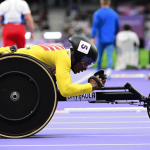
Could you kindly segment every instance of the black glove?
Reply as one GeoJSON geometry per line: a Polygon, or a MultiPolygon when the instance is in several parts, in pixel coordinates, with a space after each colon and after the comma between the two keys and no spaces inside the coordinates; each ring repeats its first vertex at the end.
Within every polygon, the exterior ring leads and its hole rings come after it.
{"type": "Polygon", "coordinates": [[[100,79],[101,78],[103,81],[105,79],[104,72],[104,70],[101,70],[97,72],[93,75],[96,76],[98,75],[100,79]]]}
{"type": "Polygon", "coordinates": [[[102,85],[98,79],[96,77],[98,74],[99,78],[101,78],[103,81],[105,79],[104,72],[104,70],[101,70],[97,72],[93,75],[95,76],[91,76],[88,80],[89,83],[90,79],[94,79],[97,83],[99,87],[102,87],[102,85]]]}
{"type": "Polygon", "coordinates": [[[88,80],[89,83],[90,79],[94,79],[98,85],[99,87],[99,88],[103,86],[100,82],[95,76],[91,76],[88,80]]]}

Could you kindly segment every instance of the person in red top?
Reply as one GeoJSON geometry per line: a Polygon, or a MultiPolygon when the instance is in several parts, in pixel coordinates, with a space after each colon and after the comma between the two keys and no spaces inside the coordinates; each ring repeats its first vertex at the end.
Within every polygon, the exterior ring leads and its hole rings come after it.
{"type": "Polygon", "coordinates": [[[3,47],[16,45],[18,49],[19,48],[24,48],[26,43],[25,36],[26,30],[24,24],[26,22],[28,28],[31,33],[31,41],[33,40],[34,34],[33,36],[34,27],[33,18],[32,20],[31,12],[27,3],[23,0],[6,0],[0,4],[0,26],[3,25],[2,31],[3,45],[3,47]]]}

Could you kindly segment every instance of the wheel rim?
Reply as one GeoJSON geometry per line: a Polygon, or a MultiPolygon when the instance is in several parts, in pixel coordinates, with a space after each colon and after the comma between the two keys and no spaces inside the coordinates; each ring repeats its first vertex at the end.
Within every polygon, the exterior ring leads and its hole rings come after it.
{"type": "Polygon", "coordinates": [[[21,72],[9,72],[0,76],[0,93],[1,97],[0,106],[0,116],[4,118],[4,119],[11,120],[15,121],[25,119],[25,118],[30,116],[36,109],[38,105],[39,101],[40,93],[37,85],[35,81],[29,76],[28,75],[21,72]],[[24,86],[23,87],[23,88],[20,87],[24,86]]]}
{"type": "MultiPolygon", "coordinates": [[[[55,111],[57,104],[57,89],[55,83],[53,79],[53,75],[52,74],[45,65],[36,59],[27,55],[17,54],[10,54],[12,55],[7,55],[0,58],[0,67],[5,66],[4,64],[8,64],[1,71],[0,69],[0,75],[2,75],[9,72],[21,72],[22,74],[26,74],[34,80],[38,87],[40,92],[40,98],[36,108],[33,112],[33,113],[27,115],[22,119],[23,118],[16,119],[8,118],[10,119],[5,119],[5,117],[0,117],[0,127],[1,125],[0,132],[0,136],[10,138],[21,138],[30,136],[38,132],[46,126],[52,117],[55,111]],[[13,64],[13,66],[9,67],[10,66],[9,64],[13,64]],[[40,77],[42,77],[43,81],[40,77]]],[[[8,95],[11,96],[11,94],[8,95]]],[[[16,91],[11,91],[14,92],[16,91]]],[[[18,91],[17,92],[20,94],[18,91]]]]}

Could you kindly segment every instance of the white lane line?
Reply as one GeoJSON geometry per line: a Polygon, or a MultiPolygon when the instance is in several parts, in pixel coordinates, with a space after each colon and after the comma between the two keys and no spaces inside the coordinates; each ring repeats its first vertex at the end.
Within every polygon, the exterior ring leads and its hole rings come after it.
{"type": "Polygon", "coordinates": [[[118,130],[122,129],[120,130],[129,129],[143,129],[141,130],[146,129],[150,129],[150,127],[123,127],[119,128],[45,128],[42,130],[113,130],[118,129],[116,130],[120,129],[118,130]]]}
{"type": "Polygon", "coordinates": [[[51,122],[48,124],[103,124],[104,123],[104,124],[108,123],[106,124],[110,123],[113,124],[118,123],[122,124],[121,123],[129,124],[127,123],[150,123],[150,121],[121,121],[123,122],[51,122]]]}
{"type": "Polygon", "coordinates": [[[135,112],[147,111],[147,109],[142,107],[111,107],[99,108],[101,107],[97,108],[96,107],[94,108],[65,108],[64,111],[73,112],[99,112],[112,111],[116,111],[114,112],[119,111],[137,111],[135,112]]]}
{"type": "Polygon", "coordinates": [[[86,80],[94,74],[92,73],[90,73],[88,74],[79,80],[78,80],[72,84],[79,84],[86,80]]]}
{"type": "Polygon", "coordinates": [[[67,134],[69,135],[64,135],[60,134],[62,135],[34,135],[30,137],[32,138],[36,138],[40,137],[38,138],[47,137],[69,137],[67,136],[72,137],[79,137],[77,136],[82,137],[94,137],[92,136],[97,137],[104,137],[102,136],[106,137],[104,136],[109,137],[107,136],[112,137],[118,136],[116,137],[121,136],[119,137],[124,136],[134,136],[132,137],[137,136],[150,136],[150,134],[139,134],[131,135],[133,134],[129,135],[128,134],[122,135],[123,134],[119,135],[120,134],[116,135],[118,134],[114,135],[106,135],[108,134],[104,135],[73,135],[67,134]]]}
{"type": "Polygon", "coordinates": [[[65,147],[70,146],[68,147],[72,146],[70,147],[75,146],[145,146],[150,145],[150,143],[138,143],[140,144],[134,143],[136,144],[67,144],[53,145],[0,145],[0,147],[65,147]]]}
{"type": "Polygon", "coordinates": [[[55,116],[51,119],[83,119],[86,118],[84,119],[89,118],[93,118],[91,119],[100,118],[146,118],[149,116],[145,115],[147,116],[103,116],[93,117],[95,116],[87,117],[55,117],[55,116]]]}
{"type": "Polygon", "coordinates": [[[113,74],[112,73],[111,78],[145,78],[145,74],[113,74]]]}
{"type": "Polygon", "coordinates": [[[147,111],[147,109],[142,107],[143,108],[137,107],[112,107],[114,108],[110,107],[105,107],[107,108],[66,108],[63,110],[56,110],[55,114],[56,113],[57,114],[61,114],[73,112],[102,112],[111,111],[115,112],[120,111],[135,111],[136,112],[147,111]]]}

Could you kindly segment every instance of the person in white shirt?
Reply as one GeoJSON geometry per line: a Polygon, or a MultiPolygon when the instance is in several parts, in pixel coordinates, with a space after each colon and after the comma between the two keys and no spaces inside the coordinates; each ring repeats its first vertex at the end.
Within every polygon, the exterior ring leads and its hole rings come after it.
{"type": "Polygon", "coordinates": [[[0,28],[3,24],[2,33],[3,43],[3,47],[16,45],[18,49],[19,48],[24,48],[26,43],[25,36],[26,31],[25,26],[24,24],[26,23],[28,28],[31,33],[31,41],[33,40],[34,36],[33,32],[34,30],[34,25],[30,9],[26,1],[22,0],[4,0],[0,5],[0,28]]]}
{"type": "Polygon", "coordinates": [[[140,69],[141,68],[139,64],[139,48],[140,42],[138,37],[136,33],[132,31],[131,26],[127,24],[126,23],[123,27],[124,30],[119,32],[116,37],[117,56],[117,60],[116,63],[115,70],[119,71],[120,70],[126,69],[127,65],[130,65],[138,69],[140,69]]]}

